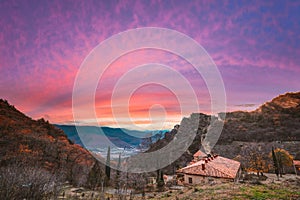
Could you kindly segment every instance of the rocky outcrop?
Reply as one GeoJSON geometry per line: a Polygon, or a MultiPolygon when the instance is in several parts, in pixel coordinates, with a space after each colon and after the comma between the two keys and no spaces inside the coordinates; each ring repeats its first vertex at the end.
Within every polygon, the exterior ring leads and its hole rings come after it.
{"type": "MultiPolygon", "coordinates": [[[[250,145],[265,146],[263,153],[267,155],[271,150],[272,146],[287,149],[296,159],[300,159],[300,149],[298,148],[300,143],[300,92],[295,93],[286,93],[275,98],[271,101],[264,104],[254,111],[248,112],[239,111],[226,113],[226,118],[224,113],[220,113],[218,120],[225,124],[217,143],[212,150],[213,151],[225,157],[232,158],[238,157],[245,146],[250,145]]],[[[185,153],[176,161],[171,165],[165,168],[165,172],[173,172],[175,168],[182,167],[192,160],[192,155],[203,146],[201,142],[207,135],[207,131],[211,124],[216,123],[216,118],[211,118],[211,116],[199,113],[193,113],[189,119],[195,117],[199,118],[199,127],[193,142],[185,153]]],[[[173,130],[170,138],[165,138],[153,144],[149,150],[150,152],[161,148],[169,142],[176,135],[176,131],[173,130]]],[[[182,123],[189,123],[189,120],[183,120],[182,123]]]]}

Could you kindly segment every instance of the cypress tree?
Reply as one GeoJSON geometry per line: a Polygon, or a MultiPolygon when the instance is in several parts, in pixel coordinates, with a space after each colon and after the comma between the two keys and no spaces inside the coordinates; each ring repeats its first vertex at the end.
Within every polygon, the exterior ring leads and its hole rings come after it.
{"type": "Polygon", "coordinates": [[[108,148],[106,162],[106,166],[105,171],[107,179],[108,180],[110,180],[110,170],[111,172],[110,163],[110,145],[108,148]]]}
{"type": "Polygon", "coordinates": [[[277,157],[274,151],[274,147],[272,147],[272,153],[273,163],[275,171],[275,173],[279,181],[279,168],[278,164],[277,157]]]}
{"type": "Polygon", "coordinates": [[[157,171],[157,187],[160,191],[162,189],[164,185],[163,173],[159,168],[157,171]]]}
{"type": "Polygon", "coordinates": [[[120,184],[120,180],[121,182],[120,178],[120,174],[121,162],[121,154],[120,152],[117,166],[116,177],[116,184],[117,188],[116,188],[118,191],[119,194],[120,184]]]}

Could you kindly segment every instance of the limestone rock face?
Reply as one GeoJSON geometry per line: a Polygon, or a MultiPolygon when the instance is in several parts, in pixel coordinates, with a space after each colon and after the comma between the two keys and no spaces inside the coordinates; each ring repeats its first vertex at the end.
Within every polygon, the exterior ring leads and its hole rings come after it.
{"type": "MultiPolygon", "coordinates": [[[[193,113],[190,118],[185,119],[180,123],[192,123],[194,117],[199,117],[199,124],[197,132],[193,142],[185,153],[176,161],[171,165],[165,168],[165,171],[170,173],[174,171],[174,168],[183,167],[193,159],[192,155],[200,149],[203,149],[203,144],[201,143],[207,135],[207,131],[212,123],[216,123],[216,119],[224,123],[224,127],[216,145],[210,150],[228,158],[234,158],[238,156],[245,147],[252,146],[263,146],[262,151],[267,155],[271,150],[272,146],[283,148],[290,152],[296,159],[300,159],[300,149],[298,148],[300,144],[300,92],[288,93],[279,96],[270,101],[265,103],[254,111],[250,112],[239,111],[226,113],[226,118],[224,113],[221,113],[218,119],[201,113],[193,113]]],[[[153,144],[149,150],[152,151],[161,148],[173,139],[176,134],[176,130],[172,130],[169,136],[153,144]]]]}

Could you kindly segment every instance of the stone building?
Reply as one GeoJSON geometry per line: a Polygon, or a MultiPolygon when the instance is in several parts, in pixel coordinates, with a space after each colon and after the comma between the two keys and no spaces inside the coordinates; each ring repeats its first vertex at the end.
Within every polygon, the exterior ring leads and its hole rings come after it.
{"type": "Polygon", "coordinates": [[[194,158],[192,162],[187,166],[176,171],[179,176],[182,175],[184,176],[183,184],[195,184],[206,183],[211,181],[218,182],[233,181],[237,181],[241,173],[240,162],[230,159],[226,158],[216,155],[207,155],[200,151],[194,154],[194,158]]]}

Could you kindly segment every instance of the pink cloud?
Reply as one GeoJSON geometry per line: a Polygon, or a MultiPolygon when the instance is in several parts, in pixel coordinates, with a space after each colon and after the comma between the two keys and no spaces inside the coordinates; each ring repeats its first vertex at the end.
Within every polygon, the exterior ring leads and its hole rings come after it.
{"type": "MultiPolygon", "coordinates": [[[[6,98],[26,113],[33,117],[49,115],[49,120],[55,123],[72,120],[72,90],[77,71],[84,59],[94,47],[112,35],[130,29],[139,27],[154,26],[169,28],[185,33],[200,43],[209,53],[221,70],[227,91],[229,105],[252,103],[258,104],[272,96],[299,88],[300,58],[300,46],[299,2],[230,2],[208,1],[185,2],[181,1],[156,1],[144,2],[140,1],[100,2],[78,2],[74,3],[57,1],[49,2],[40,2],[35,5],[26,2],[12,1],[5,1],[0,3],[0,25],[3,31],[0,32],[0,90],[1,98],[6,98]]],[[[108,118],[111,114],[106,107],[110,105],[111,90],[120,76],[137,65],[152,62],[159,62],[170,66],[182,74],[190,81],[197,93],[197,97],[205,112],[209,112],[210,98],[204,81],[196,75],[195,71],[186,63],[174,55],[152,50],[134,52],[115,61],[103,76],[99,84],[96,95],[97,106],[108,118]]],[[[158,95],[171,113],[177,110],[177,105],[173,103],[172,98],[163,92],[153,88],[153,96],[158,95]]],[[[133,112],[141,114],[146,110],[138,94],[136,103],[141,103],[133,112]]]]}

